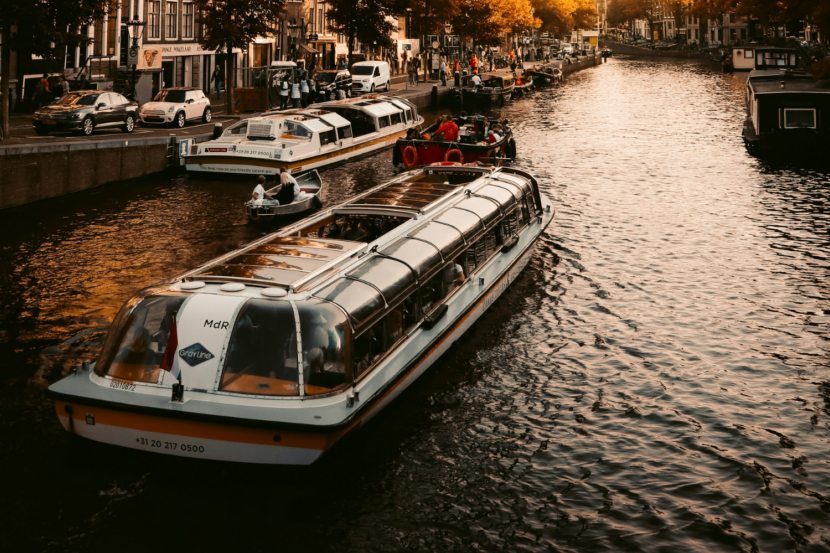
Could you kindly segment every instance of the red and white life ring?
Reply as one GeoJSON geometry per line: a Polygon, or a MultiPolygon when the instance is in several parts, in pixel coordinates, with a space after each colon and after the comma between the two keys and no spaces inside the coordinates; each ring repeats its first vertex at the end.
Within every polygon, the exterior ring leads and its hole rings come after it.
{"type": "Polygon", "coordinates": [[[462,164],[464,163],[464,156],[460,149],[454,148],[447,151],[444,157],[444,162],[451,162],[449,161],[456,162],[462,164]],[[450,159],[455,157],[459,159],[450,159]],[[457,152],[457,156],[453,155],[457,152]]]}
{"type": "Polygon", "coordinates": [[[404,164],[407,168],[411,168],[418,164],[418,154],[417,150],[414,146],[410,145],[404,149],[403,154],[403,160],[404,164]]]}

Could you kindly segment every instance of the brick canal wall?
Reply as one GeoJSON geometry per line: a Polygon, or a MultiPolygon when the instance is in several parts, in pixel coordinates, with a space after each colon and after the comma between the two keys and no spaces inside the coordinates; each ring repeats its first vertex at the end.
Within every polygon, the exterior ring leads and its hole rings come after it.
{"type": "MultiPolygon", "coordinates": [[[[184,137],[160,137],[134,138],[127,136],[117,140],[83,141],[52,144],[36,144],[0,147],[0,209],[5,209],[146,175],[165,171],[178,164],[179,140],[188,139],[202,142],[211,139],[211,133],[184,137]]],[[[400,94],[421,109],[434,108],[433,83],[421,83],[418,88],[400,94]]],[[[600,55],[581,58],[570,64],[560,62],[563,73],[567,74],[602,63],[600,55]]],[[[450,87],[438,86],[438,106],[450,108],[450,87]]],[[[534,63],[525,63],[529,68],[534,63]]]]}
{"type": "MultiPolygon", "coordinates": [[[[41,200],[163,171],[178,160],[178,137],[172,145],[169,137],[136,138],[126,137],[122,140],[80,141],[71,143],[45,144],[0,147],[0,210],[41,200]]],[[[198,142],[209,139],[211,134],[183,137],[187,139],[196,138],[198,142]]]]}

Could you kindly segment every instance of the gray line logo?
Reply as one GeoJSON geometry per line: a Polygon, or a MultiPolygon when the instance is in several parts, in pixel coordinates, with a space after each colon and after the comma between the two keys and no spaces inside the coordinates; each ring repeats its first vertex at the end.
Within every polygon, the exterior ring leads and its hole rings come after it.
{"type": "Polygon", "coordinates": [[[195,343],[195,344],[179,350],[179,355],[189,366],[195,366],[211,359],[215,356],[211,353],[203,346],[199,343],[195,343]]]}

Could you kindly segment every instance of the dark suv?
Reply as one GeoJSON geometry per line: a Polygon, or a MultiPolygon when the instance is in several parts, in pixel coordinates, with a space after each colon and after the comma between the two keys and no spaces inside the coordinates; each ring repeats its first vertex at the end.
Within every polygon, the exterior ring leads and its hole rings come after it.
{"type": "Polygon", "coordinates": [[[317,72],[314,77],[316,82],[317,96],[316,101],[337,100],[337,90],[343,90],[347,98],[350,96],[352,81],[351,74],[345,70],[328,70],[317,72]]]}
{"type": "Polygon", "coordinates": [[[33,127],[37,134],[43,136],[52,131],[73,131],[89,136],[95,129],[118,127],[128,133],[133,132],[137,119],[138,104],[129,100],[120,94],[106,91],[90,90],[92,91],[74,91],[66,94],[54,103],[39,109],[33,114],[33,127]]]}

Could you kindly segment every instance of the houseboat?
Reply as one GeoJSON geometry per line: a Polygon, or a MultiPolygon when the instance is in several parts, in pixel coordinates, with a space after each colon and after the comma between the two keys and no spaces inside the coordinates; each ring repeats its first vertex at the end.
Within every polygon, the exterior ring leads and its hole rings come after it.
{"type": "Polygon", "coordinates": [[[784,48],[755,45],[732,46],[731,54],[724,62],[724,71],[750,71],[757,69],[783,69],[788,68],[793,69],[797,68],[798,62],[797,50],[793,48],[784,48]]]}
{"type": "Polygon", "coordinates": [[[513,161],[516,156],[516,145],[512,131],[506,121],[501,125],[504,136],[494,143],[485,142],[484,130],[486,123],[486,117],[479,115],[456,117],[454,121],[459,129],[459,138],[454,141],[437,141],[431,139],[439,124],[433,124],[422,133],[414,131],[397,141],[393,153],[392,162],[395,167],[402,165],[407,169],[439,162],[480,163],[501,166],[507,161],[513,161]]]}
{"type": "Polygon", "coordinates": [[[520,274],[534,254],[536,241],[553,219],[552,205],[532,175],[512,168],[484,168],[453,164],[417,169],[183,274],[138,292],[116,315],[97,362],[78,367],[73,374],[48,387],[59,419],[65,430],[88,439],[134,449],[184,457],[264,464],[311,464],[340,440],[370,420],[428,369],[472,326],[520,274]]]}
{"type": "Polygon", "coordinates": [[[370,95],[359,98],[318,103],[306,108],[266,114],[241,121],[231,126],[217,139],[192,145],[190,155],[184,156],[187,171],[247,175],[254,174],[275,175],[283,168],[292,173],[298,173],[373,153],[391,146],[410,129],[424,123],[415,105],[402,98],[370,95]]]}
{"type": "Polygon", "coordinates": [[[764,149],[804,149],[825,146],[830,142],[830,80],[813,81],[811,74],[787,69],[756,69],[751,72],[746,87],[747,118],[744,125],[743,136],[749,150],[764,149]]]}

